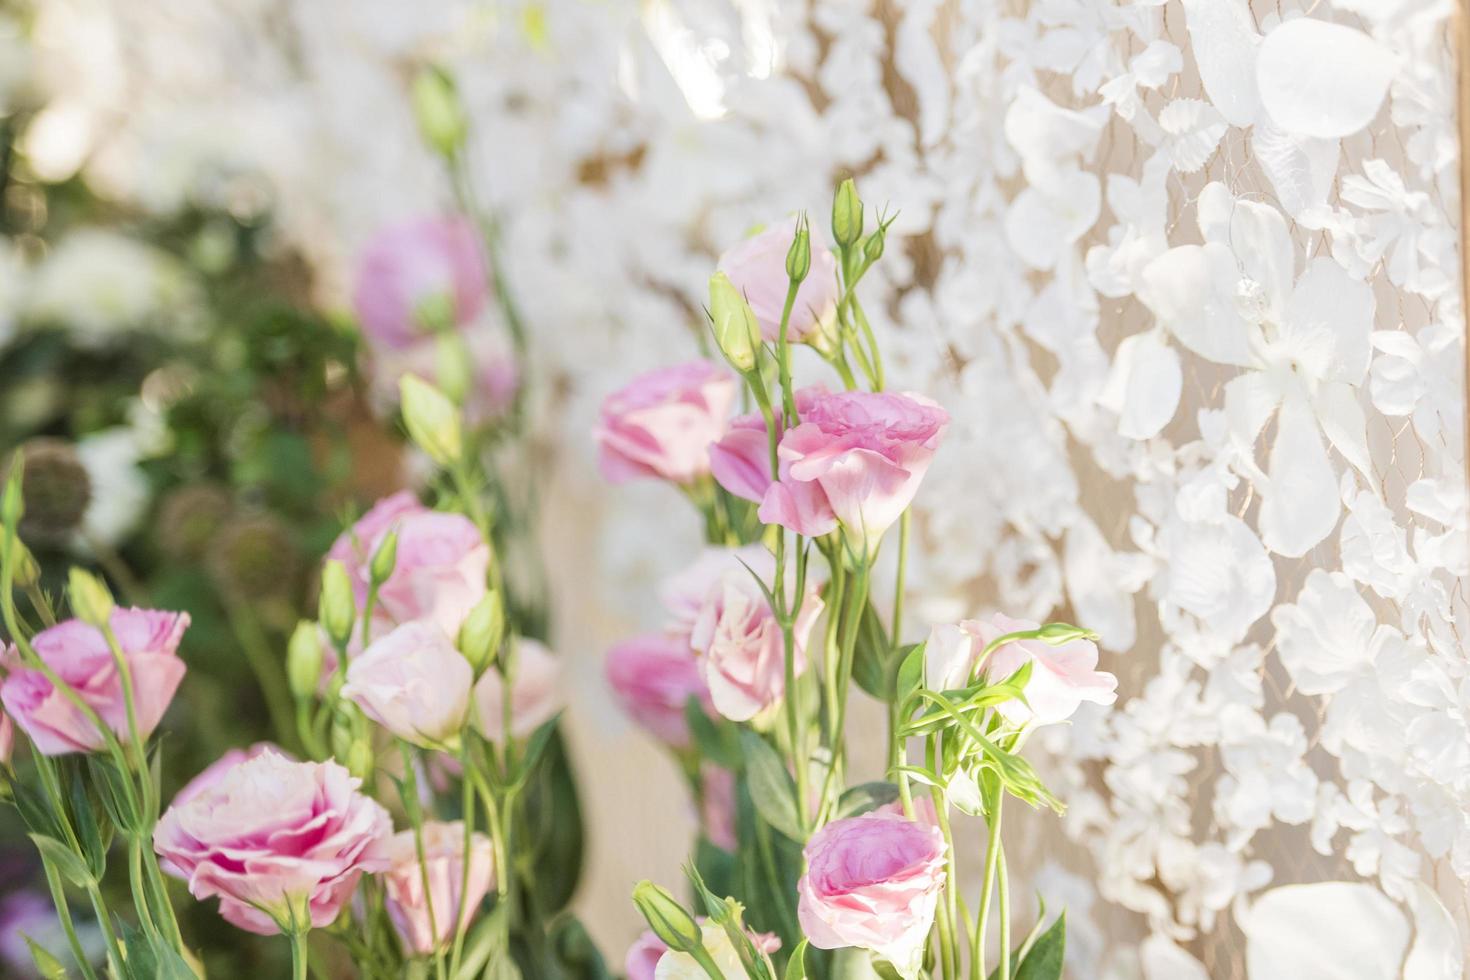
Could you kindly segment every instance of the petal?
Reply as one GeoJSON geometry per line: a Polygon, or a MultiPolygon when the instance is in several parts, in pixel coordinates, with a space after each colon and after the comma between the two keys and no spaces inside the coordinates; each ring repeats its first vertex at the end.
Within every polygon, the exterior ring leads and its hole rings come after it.
{"type": "Polygon", "coordinates": [[[1240,315],[1236,296],[1239,274],[1234,255],[1223,245],[1210,244],[1203,246],[1186,245],[1169,250],[1145,267],[1139,297],[1163,324],[1184,346],[1200,356],[1216,363],[1249,366],[1255,362],[1249,347],[1246,325],[1240,315]]]}
{"type": "Polygon", "coordinates": [[[1394,903],[1370,884],[1342,882],[1280,886],[1265,893],[1240,918],[1246,941],[1247,974],[1253,980],[1290,977],[1294,980],[1377,980],[1400,975],[1400,964],[1409,941],[1409,928],[1405,916],[1394,903]]]}
{"type": "Polygon", "coordinates": [[[1229,123],[1236,126],[1248,126],[1255,119],[1259,102],[1255,66],[1260,39],[1247,5],[1241,0],[1183,0],[1191,46],[1206,94],[1229,123]]]}
{"type": "Polygon", "coordinates": [[[1270,550],[1287,557],[1299,557],[1325,538],[1337,524],[1341,508],[1337,493],[1337,481],[1305,394],[1292,390],[1284,399],[1270,456],[1268,486],[1259,488],[1263,495],[1259,521],[1262,540],[1270,550]]]}
{"type": "Polygon", "coordinates": [[[1366,375],[1371,352],[1371,337],[1375,308],[1374,296],[1370,286],[1350,276],[1331,258],[1319,257],[1311,262],[1296,284],[1281,325],[1283,345],[1310,375],[1322,380],[1360,384],[1366,375]]]}
{"type": "Polygon", "coordinates": [[[1177,352],[1154,331],[1125,338],[1119,345],[1108,380],[1098,402],[1118,415],[1118,432],[1129,439],[1144,440],[1157,435],[1174,416],[1182,388],[1182,373],[1177,352]]]}
{"type": "Polygon", "coordinates": [[[1323,432],[1337,451],[1367,479],[1376,482],[1371,467],[1369,452],[1366,443],[1366,417],[1353,388],[1349,385],[1328,383],[1321,386],[1314,397],[1314,408],[1323,432]]]}
{"type": "Polygon", "coordinates": [[[1263,106],[1277,125],[1289,132],[1317,138],[1337,138],[1352,135],[1367,125],[1379,111],[1397,66],[1393,54],[1359,30],[1323,20],[1304,17],[1289,21],[1272,31],[1261,44],[1256,65],[1256,81],[1263,106]]]}

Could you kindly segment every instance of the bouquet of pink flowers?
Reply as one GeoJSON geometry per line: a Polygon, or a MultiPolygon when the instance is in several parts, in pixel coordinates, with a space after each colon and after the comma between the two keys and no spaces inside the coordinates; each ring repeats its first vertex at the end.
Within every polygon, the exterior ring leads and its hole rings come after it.
{"type": "Polygon", "coordinates": [[[769,227],[723,254],[709,285],[708,323],[727,367],[700,359],[643,375],[606,399],[596,434],[604,476],[615,482],[649,476],[673,484],[703,514],[707,550],[663,590],[667,619],[660,630],[618,644],[607,655],[607,673],[628,713],[675,755],[704,818],[689,870],[694,909],[660,886],[642,881],[632,896],[651,927],[626,956],[629,979],[895,976],[1059,978],[1064,940],[1063,920],[1014,942],[1002,829],[1004,800],[1062,809],[1020,752],[1035,728],[1066,721],[1083,701],[1111,704],[1117,681],[1100,670],[1093,634],[1073,626],[994,618],[935,626],[923,643],[905,642],[903,611],[911,503],[943,442],[950,417],[928,396],[886,390],[882,353],[855,288],[883,254],[888,217],[865,234],[865,209],[850,179],[836,190],[831,225],[836,254],[816,240],[804,216],[769,227]],[[849,785],[849,697],[854,684],[887,706],[886,780],[849,785]],[[980,889],[973,902],[961,893],[950,811],[983,817],[988,827],[980,889]],[[884,549],[896,552],[896,583],[886,623],[873,601],[875,569],[884,549]],[[799,347],[813,351],[832,373],[828,383],[797,383],[793,356],[799,347]]]}

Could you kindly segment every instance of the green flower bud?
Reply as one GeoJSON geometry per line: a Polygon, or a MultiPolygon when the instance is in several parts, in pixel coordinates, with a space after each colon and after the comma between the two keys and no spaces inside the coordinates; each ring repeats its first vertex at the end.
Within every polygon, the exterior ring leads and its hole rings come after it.
{"type": "Polygon", "coordinates": [[[469,353],[461,337],[456,332],[444,332],[437,336],[435,342],[435,377],[446,397],[456,405],[463,405],[471,384],[471,362],[469,353]]]}
{"type": "Polygon", "coordinates": [[[1051,645],[1057,646],[1076,640],[1087,640],[1095,642],[1100,638],[1095,632],[1076,626],[1064,623],[1048,623],[1039,628],[1035,633],[1036,637],[1051,645]]]}
{"type": "Polygon", "coordinates": [[[330,746],[332,754],[337,760],[344,762],[352,754],[354,744],[357,740],[357,732],[351,716],[341,709],[341,704],[332,716],[330,732],[330,746]]]}
{"type": "Polygon", "coordinates": [[[786,257],[786,269],[788,277],[791,281],[801,283],[809,273],[811,262],[810,231],[804,214],[798,222],[795,235],[786,257]]]}
{"type": "Polygon", "coordinates": [[[886,234],[886,226],[881,224],[874,232],[865,239],[863,247],[865,262],[870,265],[877,262],[883,256],[886,234]]]}
{"type": "Polygon", "coordinates": [[[850,247],[861,238],[864,220],[863,205],[857,194],[853,180],[849,178],[841,182],[834,198],[832,217],[832,228],[834,239],[838,245],[844,248],[850,247]]]}
{"type": "Polygon", "coordinates": [[[317,624],[303,619],[297,625],[288,642],[287,653],[287,678],[292,695],[299,700],[308,700],[314,696],[319,686],[324,656],[317,624]]]}
{"type": "Polygon", "coordinates": [[[506,622],[503,604],[498,593],[491,590],[472,609],[461,626],[458,636],[458,647],[472,667],[477,678],[493,662],[504,637],[506,622]]]}
{"type": "Polygon", "coordinates": [[[60,959],[33,940],[27,935],[23,935],[36,971],[36,976],[49,980],[65,980],[69,975],[65,966],[60,959]]]}
{"type": "Polygon", "coordinates": [[[22,452],[17,451],[12,457],[3,497],[0,501],[0,519],[6,527],[18,527],[25,511],[23,491],[24,458],[22,452]]]}
{"type": "Polygon", "coordinates": [[[453,156],[464,144],[468,126],[466,117],[453,77],[439,66],[429,65],[420,69],[412,82],[411,95],[414,112],[421,133],[426,143],[445,157],[453,156]]]}
{"type": "Polygon", "coordinates": [[[40,583],[40,569],[33,555],[23,542],[17,539],[15,543],[16,550],[14,580],[14,586],[24,589],[34,587],[40,583]]]}
{"type": "Polygon", "coordinates": [[[703,940],[701,929],[691,914],[679,904],[667,890],[646,879],[636,885],[632,894],[633,901],[655,934],[671,949],[681,952],[690,953],[702,948],[703,940]]]}
{"type": "Polygon", "coordinates": [[[403,419],[413,442],[439,466],[448,466],[458,461],[463,451],[462,431],[459,414],[452,402],[438,389],[414,375],[408,374],[399,381],[403,419]]]}
{"type": "Polygon", "coordinates": [[[750,371],[756,363],[755,349],[759,342],[760,332],[755,316],[748,303],[725,273],[717,272],[709,279],[710,311],[716,343],[731,365],[738,371],[745,373],[750,371]]]}
{"type": "Polygon", "coordinates": [[[345,647],[351,637],[356,615],[355,600],[346,568],[340,560],[328,560],[323,567],[319,603],[319,620],[336,646],[345,647]]]}
{"type": "Polygon", "coordinates": [[[369,737],[364,733],[353,740],[341,760],[351,775],[365,781],[371,776],[374,766],[374,755],[369,737]]]}
{"type": "Polygon", "coordinates": [[[83,569],[74,567],[69,570],[68,583],[70,602],[73,613],[84,622],[94,626],[101,627],[108,624],[114,607],[114,600],[106,585],[97,577],[83,569]]]}
{"type": "Polygon", "coordinates": [[[396,563],[396,552],[398,540],[398,531],[396,527],[388,530],[371,558],[369,568],[372,585],[380,586],[387,581],[392,574],[396,563]]]}

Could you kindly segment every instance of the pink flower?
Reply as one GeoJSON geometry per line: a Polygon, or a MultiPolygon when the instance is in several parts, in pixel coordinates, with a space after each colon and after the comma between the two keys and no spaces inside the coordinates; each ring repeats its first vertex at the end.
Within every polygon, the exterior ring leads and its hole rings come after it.
{"type": "Polygon", "coordinates": [[[172,804],[176,808],[188,802],[206,790],[218,784],[237,765],[255,758],[268,751],[272,752],[294,761],[294,757],[273,743],[267,742],[257,742],[247,749],[231,748],[193,778],[175,794],[172,804]]]}
{"type": "MultiPolygon", "coordinates": [[[[693,566],[665,586],[665,601],[673,615],[671,632],[688,636],[691,647],[699,654],[714,708],[730,720],[746,721],[779,702],[785,692],[785,650],[781,628],[754,574],[771,589],[775,586],[775,559],[759,544],[735,549],[709,549],[693,566]]],[[[797,674],[806,669],[805,648],[811,629],[823,608],[816,580],[809,579],[794,629],[794,654],[797,674]]],[[[789,577],[785,587],[789,596],[794,591],[794,576],[789,577]]]]}
{"type": "Polygon", "coordinates": [[[690,748],[691,738],[685,711],[688,699],[695,696],[708,712],[713,710],[709,692],[699,663],[686,640],[663,633],[649,633],[624,641],[608,651],[606,661],[607,677],[624,710],[640,725],[673,749],[682,751],[690,748]]]}
{"type": "Polygon", "coordinates": [[[880,538],[910,504],[943,437],[949,416],[936,404],[922,395],[852,391],[817,395],[800,415],[801,423],[783,434],[779,447],[780,479],[766,487],[758,511],[761,520],[810,536],[827,534],[841,524],[850,536],[872,550],[880,538]]]}
{"type": "MultiPolygon", "coordinates": [[[[186,670],[176,651],[189,621],[188,614],[132,608],[114,609],[110,624],[131,673],[139,738],[146,740],[158,725],[186,670]]],[[[40,632],[30,641],[37,655],[65,682],[75,689],[79,696],[124,743],[131,738],[122,682],[102,631],[75,618],[40,632]]],[[[9,672],[0,688],[0,698],[6,711],[43,755],[98,751],[107,744],[93,723],[37,669],[24,667],[14,646],[4,657],[9,672]]]]}
{"type": "MultiPolygon", "coordinates": [[[[512,405],[521,385],[521,369],[504,331],[486,324],[464,332],[464,352],[469,358],[471,383],[465,396],[466,419],[473,425],[488,423],[501,417],[512,405]]],[[[441,355],[436,338],[426,337],[406,348],[379,351],[372,361],[372,388],[375,400],[386,406],[397,405],[399,398],[399,382],[404,374],[413,374],[440,386],[441,355]]]]}
{"type": "Polygon", "coordinates": [[[654,980],[656,968],[659,960],[668,949],[652,930],[645,930],[629,948],[625,957],[625,980],[654,980]]]}
{"type": "MultiPolygon", "coordinates": [[[[560,666],[556,657],[538,641],[519,637],[516,641],[516,662],[511,693],[511,715],[510,732],[513,738],[524,738],[555,716],[562,704],[560,689],[560,666]]],[[[499,742],[504,738],[504,682],[498,668],[487,669],[473,688],[483,734],[492,741],[499,742]]]]}
{"type": "Polygon", "coordinates": [[[455,637],[466,616],[485,593],[490,551],[474,522],[459,514],[434,511],[422,505],[410,491],[402,491],[378,501],[353,527],[339,536],[326,557],[344,562],[361,610],[369,591],[371,558],[390,530],[397,529],[396,561],[391,575],[380,588],[374,612],[374,634],[398,624],[421,619],[433,620],[448,637],[455,637]]]}
{"type": "Polygon", "coordinates": [[[474,680],[473,668],[436,623],[426,619],[406,623],[377,639],[349,663],[341,695],[355,702],[369,718],[400,738],[428,748],[440,748],[456,740],[466,717],[474,680]]]}
{"type": "MultiPolygon", "coordinates": [[[[711,471],[717,482],[735,496],[757,503],[761,502],[772,482],[768,436],[764,419],[758,412],[735,417],[724,437],[710,447],[711,471]]],[[[794,400],[799,418],[804,415],[818,398],[825,397],[828,393],[823,386],[809,386],[795,391],[794,400]]],[[[777,419],[777,438],[782,434],[781,421],[777,419]]],[[[818,502],[825,508],[825,501],[818,502]]]]}
{"type": "Polygon", "coordinates": [[[710,361],[698,360],[645,373],[605,399],[595,437],[600,450],[599,467],[608,482],[619,483],[640,477],[654,477],[688,485],[709,471],[709,446],[721,436],[738,391],[734,376],[710,361]]]}
{"type": "Polygon", "coordinates": [[[9,765],[12,757],[14,745],[14,726],[8,714],[0,710],[0,766],[9,765]]]}
{"type": "Polygon", "coordinates": [[[887,812],[874,811],[860,816],[832,821],[815,833],[804,848],[808,871],[798,882],[798,917],[802,930],[815,948],[861,947],[876,952],[910,980],[918,974],[944,876],[945,845],[942,833],[933,825],[911,821],[887,812]]]}
{"type": "MultiPolygon", "coordinates": [[[[1008,642],[991,652],[981,671],[992,683],[1006,679],[1029,661],[1034,665],[1025,690],[1026,704],[1014,699],[996,707],[1000,714],[1014,724],[1033,723],[1043,725],[1065,721],[1085,701],[1105,705],[1115,702],[1117,681],[1113,675],[1096,670],[1099,654],[1095,643],[1081,638],[1055,646],[1037,638],[1008,642]]],[[[1040,624],[996,614],[988,623],[969,619],[958,624],[934,627],[925,648],[925,684],[936,689],[956,689],[968,685],[985,648],[1001,635],[1038,629],[1040,624]]]]}
{"type": "Polygon", "coordinates": [[[481,833],[472,835],[467,881],[465,875],[464,825],[460,822],[430,822],[422,827],[424,862],[421,867],[413,830],[405,830],[377,842],[370,851],[371,860],[385,867],[382,874],[386,907],[391,920],[407,952],[425,956],[444,946],[455,934],[457,921],[460,928],[466,927],[494,882],[495,873],[491,840],[481,833]],[[424,871],[428,877],[429,891],[424,891],[424,871]],[[431,929],[430,903],[434,912],[431,929]]]}
{"type": "Polygon", "coordinates": [[[474,226],[462,217],[415,219],[383,229],[372,239],[359,260],[352,301],[365,334],[377,346],[393,349],[408,347],[440,327],[461,327],[473,321],[484,307],[488,293],[485,265],[474,226]]]}
{"type": "MultiPolygon", "coordinates": [[[[770,227],[727,250],[719,259],[718,270],[724,272],[750,305],[765,340],[774,343],[778,340],[780,324],[789,284],[785,258],[796,234],[797,223],[794,217],[770,227]]],[[[798,291],[788,323],[788,339],[793,342],[809,341],[813,334],[830,329],[835,321],[839,289],[836,260],[831,251],[817,239],[811,242],[811,266],[798,291]]]]}
{"type": "Polygon", "coordinates": [[[331,923],[350,897],[362,872],[378,869],[368,856],[369,846],[392,830],[388,814],[379,804],[359,792],[360,781],[335,762],[294,762],[271,750],[235,765],[186,801],[169,806],[154,831],[154,845],[166,871],[187,881],[191,894],[200,899],[219,896],[222,917],[244,930],[271,935],[294,920],[320,927],[331,923]]]}
{"type": "Polygon", "coordinates": [[[704,763],[701,768],[700,819],[706,838],[718,848],[734,853],[738,847],[736,816],[736,785],[734,773],[720,766],[710,763],[704,763]]]}

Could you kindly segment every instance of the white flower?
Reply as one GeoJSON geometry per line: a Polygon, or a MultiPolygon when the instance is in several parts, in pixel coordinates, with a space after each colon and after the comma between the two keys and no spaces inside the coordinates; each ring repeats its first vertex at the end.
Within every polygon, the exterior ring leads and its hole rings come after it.
{"type": "Polygon", "coordinates": [[[1295,980],[1377,980],[1400,976],[1400,966],[1409,942],[1409,923],[1396,905],[1370,884],[1344,882],[1323,882],[1274,888],[1245,909],[1236,918],[1246,937],[1247,975],[1254,980],[1291,977],[1295,980]]]}

